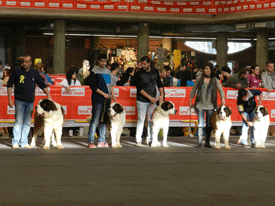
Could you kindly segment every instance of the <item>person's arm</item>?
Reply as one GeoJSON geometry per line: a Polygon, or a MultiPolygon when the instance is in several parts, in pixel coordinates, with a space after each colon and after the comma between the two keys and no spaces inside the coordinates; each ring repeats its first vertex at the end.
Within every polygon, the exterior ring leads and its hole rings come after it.
{"type": "Polygon", "coordinates": [[[226,87],[237,88],[237,85],[234,79],[234,76],[230,77],[225,83],[224,86],[226,87]]]}
{"type": "Polygon", "coordinates": [[[45,94],[46,94],[48,99],[52,100],[52,98],[48,89],[47,88],[46,86],[43,90],[45,94]]]}
{"type": "Polygon", "coordinates": [[[247,120],[247,119],[243,113],[241,113],[241,115],[242,119],[246,122],[248,126],[252,127],[253,126],[253,122],[247,120]]]}
{"type": "MultiPolygon", "coordinates": [[[[148,99],[151,101],[149,102],[152,102],[154,104],[159,100],[157,99],[153,97],[152,97],[143,90],[141,90],[140,93],[142,95],[148,99]]],[[[163,94],[163,89],[162,91],[163,94]]],[[[164,88],[160,88],[162,89],[164,88]]]]}
{"type": "Polygon", "coordinates": [[[112,98],[110,97],[112,96],[104,92],[98,88],[96,89],[96,93],[97,93],[101,95],[106,99],[112,98]]]}
{"type": "Polygon", "coordinates": [[[248,80],[246,78],[244,81],[243,79],[243,84],[241,84],[241,88],[248,88],[249,86],[248,80]]]}
{"type": "Polygon", "coordinates": [[[268,92],[272,91],[272,88],[270,88],[268,83],[269,79],[268,74],[267,76],[267,72],[264,72],[261,76],[262,82],[261,80],[262,87],[267,89],[267,93],[268,92]]]}
{"type": "Polygon", "coordinates": [[[8,104],[10,108],[13,108],[14,103],[13,103],[11,95],[12,93],[12,87],[7,87],[8,99],[8,104]]]}
{"type": "Polygon", "coordinates": [[[191,92],[190,92],[189,107],[193,107],[192,103],[192,99],[193,99],[197,90],[199,80],[202,78],[205,78],[202,76],[197,79],[196,80],[193,87],[192,88],[191,92]]]}
{"type": "Polygon", "coordinates": [[[163,92],[164,88],[159,88],[160,95],[159,99],[160,103],[162,103],[164,98],[163,92]]]}
{"type": "Polygon", "coordinates": [[[223,104],[224,106],[226,102],[225,101],[225,94],[220,83],[218,79],[216,79],[216,86],[219,92],[221,99],[222,106],[223,104]]]}
{"type": "Polygon", "coordinates": [[[160,95],[159,99],[162,104],[163,101],[163,84],[161,80],[160,79],[159,72],[157,72],[157,86],[159,90],[160,94],[160,95]]]}
{"type": "Polygon", "coordinates": [[[262,102],[263,94],[262,92],[259,96],[259,98],[258,105],[262,105],[262,102]]]}

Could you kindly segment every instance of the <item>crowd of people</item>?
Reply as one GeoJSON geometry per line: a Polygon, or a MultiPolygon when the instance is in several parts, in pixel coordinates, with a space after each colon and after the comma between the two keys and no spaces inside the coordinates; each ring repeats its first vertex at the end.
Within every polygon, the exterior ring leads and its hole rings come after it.
{"type": "MultiPolygon", "coordinates": [[[[164,102],[165,96],[164,87],[189,86],[193,86],[190,96],[189,107],[195,107],[198,117],[198,147],[202,146],[203,133],[205,114],[206,116],[205,139],[205,147],[211,148],[210,142],[211,130],[210,118],[217,106],[217,89],[220,95],[222,104],[225,105],[225,99],[222,87],[230,87],[239,89],[237,104],[243,106],[238,106],[239,112],[243,119],[242,134],[247,133],[249,127],[253,127],[252,121],[256,105],[255,100],[255,96],[259,95],[261,104],[262,92],[256,88],[266,88],[268,92],[275,90],[275,79],[274,64],[270,60],[266,64],[266,71],[261,70],[257,64],[250,67],[244,67],[237,71],[224,66],[220,69],[218,65],[215,66],[211,63],[207,63],[201,70],[197,67],[191,67],[184,64],[179,66],[174,73],[168,65],[161,68],[157,68],[150,58],[145,56],[138,62],[135,68],[129,67],[121,76],[117,76],[120,72],[119,64],[115,63],[111,64],[109,69],[106,67],[107,63],[107,58],[105,54],[100,54],[97,60],[97,64],[92,69],[87,60],[83,60],[83,66],[80,70],[73,65],[66,73],[66,78],[59,85],[64,87],[67,92],[70,92],[70,86],[89,85],[92,91],[92,117],[88,134],[88,148],[103,147],[108,147],[105,137],[106,123],[106,118],[104,115],[110,104],[111,99],[115,99],[113,92],[113,86],[136,86],[137,90],[137,101],[136,103],[138,115],[137,126],[135,135],[137,146],[142,146],[142,137],[144,133],[144,122],[146,116],[152,116],[153,109],[149,109],[152,105],[155,107],[157,103],[164,102]],[[95,134],[98,126],[98,141],[95,145],[95,134]],[[196,94],[195,105],[192,104],[192,100],[196,94]]],[[[26,148],[30,147],[27,142],[27,138],[29,131],[34,98],[34,89],[36,84],[52,99],[46,87],[54,84],[47,72],[47,69],[43,63],[36,63],[35,69],[31,67],[32,63],[31,56],[27,55],[18,60],[12,70],[7,64],[2,69],[2,62],[0,62],[0,86],[6,85],[8,89],[9,106],[13,108],[13,102],[11,98],[11,89],[14,85],[15,103],[15,125],[13,129],[13,148],[19,148],[19,146],[26,148]]],[[[149,121],[146,133],[146,143],[151,142],[152,132],[152,122],[149,121]]],[[[248,148],[246,137],[241,142],[237,142],[248,148]]],[[[250,143],[254,144],[253,134],[250,143]]],[[[83,134],[83,128],[78,130],[84,135],[83,134]]]]}

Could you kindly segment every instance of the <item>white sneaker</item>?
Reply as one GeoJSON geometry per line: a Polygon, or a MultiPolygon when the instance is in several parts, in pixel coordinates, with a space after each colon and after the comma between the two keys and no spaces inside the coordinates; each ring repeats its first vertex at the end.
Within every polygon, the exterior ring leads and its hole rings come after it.
{"type": "Polygon", "coordinates": [[[13,147],[13,149],[18,149],[19,148],[19,144],[15,144],[11,147],[13,147]]]}
{"type": "Polygon", "coordinates": [[[142,146],[141,142],[137,142],[136,147],[142,147],[142,146]]]}
{"type": "Polygon", "coordinates": [[[69,133],[68,135],[71,137],[73,136],[73,130],[69,130],[68,134],[69,133]]]}
{"type": "Polygon", "coordinates": [[[33,147],[28,144],[27,144],[22,148],[27,149],[32,149],[33,147]]]}
{"type": "Polygon", "coordinates": [[[85,128],[81,127],[80,126],[78,136],[83,136],[84,129],[85,128]]]}

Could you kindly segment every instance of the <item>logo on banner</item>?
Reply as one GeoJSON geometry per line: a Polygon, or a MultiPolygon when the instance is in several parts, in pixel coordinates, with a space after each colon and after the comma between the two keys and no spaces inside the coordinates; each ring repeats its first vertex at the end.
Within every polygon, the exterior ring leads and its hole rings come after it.
{"type": "Polygon", "coordinates": [[[78,114],[81,115],[91,115],[92,113],[92,106],[78,106],[78,114]]]}
{"type": "Polygon", "coordinates": [[[66,90],[67,89],[63,88],[62,87],[61,96],[85,96],[85,88],[71,88],[71,91],[70,92],[66,92],[66,90]]]}
{"type": "Polygon", "coordinates": [[[11,108],[8,106],[7,107],[7,114],[12,115],[16,114],[15,113],[15,107],[11,108]]]}
{"type": "Polygon", "coordinates": [[[237,99],[238,94],[238,90],[228,90],[227,93],[227,98],[230,99],[237,99]]]}
{"type": "MultiPolygon", "coordinates": [[[[179,111],[179,115],[190,115],[190,107],[180,107],[179,111]]],[[[194,108],[191,108],[191,115],[196,115],[195,110],[194,108]]]]}
{"type": "MultiPolygon", "coordinates": [[[[36,87],[35,92],[35,96],[46,96],[46,95],[43,90],[38,87],[36,87]]],[[[47,87],[47,88],[50,93],[50,87],[47,87]]]]}
{"type": "Polygon", "coordinates": [[[130,89],[130,97],[136,97],[137,90],[135,89],[130,89]]]}
{"type": "MultiPolygon", "coordinates": [[[[275,92],[269,92],[271,93],[265,92],[263,92],[263,98],[261,99],[266,100],[272,101],[275,100],[275,92]]],[[[258,95],[257,98],[258,99],[259,99],[258,95]]]]}
{"type": "Polygon", "coordinates": [[[271,118],[275,118],[275,109],[272,109],[271,112],[271,118]]]}
{"type": "MultiPolygon", "coordinates": [[[[4,87],[0,88],[0,96],[7,96],[7,88],[2,88],[4,87]]],[[[12,93],[13,93],[13,92],[12,91],[12,93]]]]}
{"type": "Polygon", "coordinates": [[[64,114],[67,114],[67,106],[65,105],[61,107],[63,108],[64,111],[64,114]]]}
{"type": "Polygon", "coordinates": [[[114,88],[114,95],[115,97],[119,97],[119,89],[118,88],[114,88]]]}
{"type": "Polygon", "coordinates": [[[165,89],[165,96],[170,97],[186,97],[186,89],[165,89]]]}
{"type": "Polygon", "coordinates": [[[135,111],[135,106],[125,106],[124,108],[126,112],[126,115],[135,115],[136,114],[135,111]]]}

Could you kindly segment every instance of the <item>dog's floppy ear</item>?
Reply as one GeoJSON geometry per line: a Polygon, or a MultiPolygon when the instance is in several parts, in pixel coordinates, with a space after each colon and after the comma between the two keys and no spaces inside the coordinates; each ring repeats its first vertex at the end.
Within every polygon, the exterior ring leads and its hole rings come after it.
{"type": "Polygon", "coordinates": [[[167,111],[173,107],[173,106],[169,101],[165,101],[165,102],[161,104],[161,108],[165,111],[167,111]]]}
{"type": "Polygon", "coordinates": [[[57,109],[57,108],[54,102],[48,99],[43,99],[40,103],[40,105],[43,109],[44,110],[48,112],[52,110],[52,111],[56,111],[57,109]]]}
{"type": "Polygon", "coordinates": [[[218,113],[220,113],[221,109],[222,106],[219,106],[216,111],[218,113]]]}
{"type": "Polygon", "coordinates": [[[227,106],[228,113],[227,116],[228,118],[232,113],[232,112],[231,108],[227,106]]]}
{"type": "Polygon", "coordinates": [[[264,107],[264,116],[268,115],[269,113],[267,109],[267,108],[264,107]]]}
{"type": "Polygon", "coordinates": [[[113,109],[117,112],[115,113],[119,113],[118,114],[123,112],[123,108],[120,104],[116,103],[113,107],[113,109]]]}

